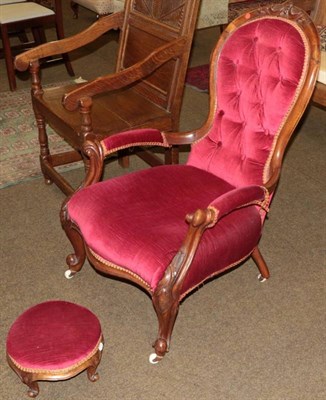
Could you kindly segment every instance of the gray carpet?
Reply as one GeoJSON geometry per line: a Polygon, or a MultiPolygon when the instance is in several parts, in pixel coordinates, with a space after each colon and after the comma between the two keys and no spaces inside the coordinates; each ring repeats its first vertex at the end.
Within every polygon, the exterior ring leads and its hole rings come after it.
{"type": "MultiPolygon", "coordinates": [[[[156,317],[149,298],[135,286],[98,275],[87,263],[78,276],[71,280],[64,279],[65,257],[72,250],[59,223],[58,212],[64,196],[55,186],[45,186],[41,178],[1,190],[1,249],[1,272],[0,377],[1,383],[0,400],[26,399],[25,387],[7,365],[5,359],[5,339],[11,324],[20,313],[32,305],[50,299],[62,299],[78,303],[87,307],[99,316],[106,342],[99,370],[100,380],[95,383],[89,382],[84,372],[69,381],[40,383],[40,399],[85,400],[93,399],[178,400],[319,400],[326,398],[326,348],[325,231],[325,138],[326,112],[311,106],[298,131],[287,155],[279,189],[272,206],[261,243],[261,248],[271,271],[271,279],[262,285],[256,280],[257,270],[250,260],[240,267],[208,283],[186,299],[181,306],[175,327],[170,352],[160,364],[153,366],[148,363],[148,356],[157,331],[156,317]]],[[[183,106],[181,126],[185,129],[199,126],[205,118],[207,110],[207,95],[187,88],[183,106]]],[[[195,38],[193,64],[204,59],[203,45],[208,43],[216,32],[207,30],[195,38]]],[[[115,176],[125,172],[115,163],[109,165],[107,176],[115,176]]],[[[67,173],[76,184],[82,175],[80,169],[67,173]]],[[[133,170],[143,166],[139,159],[132,159],[131,166],[133,170]]],[[[64,70],[54,69],[57,78],[66,76],[64,70]]],[[[206,57],[209,53],[207,44],[206,57]]]]}

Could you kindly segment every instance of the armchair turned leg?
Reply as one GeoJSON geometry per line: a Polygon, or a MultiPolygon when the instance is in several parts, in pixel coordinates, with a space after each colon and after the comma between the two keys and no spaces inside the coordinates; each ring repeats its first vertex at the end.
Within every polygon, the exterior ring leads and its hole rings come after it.
{"type": "Polygon", "coordinates": [[[49,185],[53,183],[49,176],[47,175],[46,171],[45,164],[51,164],[50,158],[50,153],[47,134],[46,129],[45,121],[42,115],[35,112],[35,117],[38,129],[38,136],[40,148],[40,162],[41,168],[45,181],[46,184],[49,185]]]}
{"type": "Polygon", "coordinates": [[[260,252],[259,248],[257,246],[252,253],[252,257],[258,268],[260,273],[259,272],[258,278],[261,283],[266,281],[270,276],[269,270],[265,261],[263,257],[260,252]]]}

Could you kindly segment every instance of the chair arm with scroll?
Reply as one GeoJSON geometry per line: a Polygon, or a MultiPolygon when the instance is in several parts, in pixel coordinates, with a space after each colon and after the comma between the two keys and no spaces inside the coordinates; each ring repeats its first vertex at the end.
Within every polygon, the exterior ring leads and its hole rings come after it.
{"type": "Polygon", "coordinates": [[[108,31],[114,29],[119,29],[122,25],[124,14],[122,11],[99,19],[88,28],[81,32],[68,38],[50,42],[38,46],[19,55],[15,59],[15,68],[20,71],[24,71],[29,67],[32,62],[35,62],[42,58],[63,54],[75,50],[92,42],[108,31]]]}
{"type": "Polygon", "coordinates": [[[257,205],[266,211],[268,211],[267,207],[269,202],[269,192],[265,187],[256,185],[253,185],[244,187],[231,190],[233,191],[228,192],[214,200],[207,208],[214,210],[215,218],[212,223],[214,226],[217,222],[219,220],[233,211],[237,210],[237,209],[251,205],[257,205]]]}
{"type": "MultiPolygon", "coordinates": [[[[186,216],[186,220],[189,225],[189,228],[187,234],[180,251],[181,251],[187,256],[191,256],[188,267],[185,265],[180,269],[188,269],[200,241],[202,235],[207,228],[213,228],[223,217],[240,208],[252,205],[256,205],[268,212],[269,193],[265,187],[256,185],[252,185],[240,188],[236,188],[220,196],[210,203],[210,205],[205,209],[197,209],[193,214],[189,214],[186,216]]],[[[187,272],[181,272],[185,276],[187,272]]]]}
{"type": "MultiPolygon", "coordinates": [[[[220,196],[211,202],[209,206],[204,209],[197,209],[193,214],[189,214],[186,216],[186,220],[189,225],[189,229],[183,245],[186,249],[191,241],[189,237],[200,234],[200,237],[205,229],[214,227],[221,218],[240,208],[255,205],[259,206],[267,212],[268,210],[268,204],[270,199],[268,190],[265,187],[256,185],[246,186],[247,187],[236,188],[220,196]]],[[[184,252],[189,253],[189,248],[184,252]]]]}
{"type": "Polygon", "coordinates": [[[89,159],[89,167],[84,180],[79,188],[86,187],[91,185],[99,181],[103,171],[104,161],[106,157],[121,150],[139,146],[159,146],[167,148],[170,146],[165,137],[165,134],[156,129],[144,128],[142,129],[137,129],[118,133],[105,138],[100,142],[96,140],[86,140],[82,149],[83,154],[89,159]]]}
{"type": "MultiPolygon", "coordinates": [[[[153,302],[157,310],[162,313],[170,307],[171,308],[187,295],[187,292],[182,293],[183,284],[191,265],[197,250],[201,242],[202,235],[206,229],[210,228],[214,229],[219,219],[237,209],[243,207],[250,205],[259,205],[263,207],[268,204],[269,196],[267,191],[264,187],[258,186],[249,186],[235,189],[221,196],[215,200],[205,209],[198,209],[192,214],[186,215],[186,220],[189,225],[187,233],[183,242],[179,250],[167,268],[153,295],[153,302]]],[[[167,341],[159,337],[155,344],[156,357],[159,359],[165,354],[167,347],[167,341]]]]}
{"type": "Polygon", "coordinates": [[[170,60],[182,54],[188,43],[189,38],[181,37],[161,46],[151,53],[144,59],[129,67],[116,73],[110,74],[96,79],[66,94],[63,99],[63,104],[67,110],[72,111],[76,110],[80,104],[80,99],[84,97],[92,97],[98,94],[105,92],[119,89],[127,86],[148,76],[158,68],[170,60]]]}

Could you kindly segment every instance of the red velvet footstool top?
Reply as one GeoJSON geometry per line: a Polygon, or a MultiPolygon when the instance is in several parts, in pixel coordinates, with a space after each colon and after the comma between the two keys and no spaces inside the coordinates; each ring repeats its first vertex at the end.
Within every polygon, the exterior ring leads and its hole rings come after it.
{"type": "Polygon", "coordinates": [[[80,364],[87,360],[97,352],[102,338],[101,327],[98,318],[90,311],[86,308],[76,304],[64,301],[55,300],[38,304],[28,309],[18,317],[11,327],[8,334],[6,346],[8,355],[17,366],[23,370],[34,372],[62,370],[80,364]]]}

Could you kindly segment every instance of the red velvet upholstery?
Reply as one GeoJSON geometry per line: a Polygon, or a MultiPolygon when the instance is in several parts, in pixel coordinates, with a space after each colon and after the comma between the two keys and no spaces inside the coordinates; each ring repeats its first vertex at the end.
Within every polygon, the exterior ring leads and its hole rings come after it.
{"type": "MultiPolygon", "coordinates": [[[[93,185],[75,194],[68,204],[70,218],[78,225],[88,246],[98,255],[109,262],[125,268],[140,276],[154,291],[166,268],[181,245],[187,230],[185,215],[201,207],[207,207],[216,198],[233,189],[231,185],[212,174],[191,166],[174,165],[159,167],[134,173],[93,185]]],[[[211,274],[248,255],[259,239],[261,231],[261,216],[255,207],[249,207],[230,214],[214,227],[206,232],[204,238],[184,287],[184,292],[211,274]],[[209,256],[215,253],[224,255],[219,259],[209,256]],[[245,234],[247,241],[242,240],[245,234]]]]}
{"type": "MultiPolygon", "coordinates": [[[[217,80],[218,106],[214,123],[206,137],[193,146],[187,166],[169,166],[141,172],[95,185],[77,193],[68,204],[70,218],[78,225],[88,246],[100,257],[108,262],[124,268],[139,276],[154,291],[166,268],[180,247],[187,230],[185,215],[199,208],[207,207],[216,198],[236,187],[263,183],[263,173],[275,139],[292,103],[301,77],[304,54],[304,46],[297,30],[281,20],[270,18],[248,24],[235,31],[225,45],[219,60],[217,80]]],[[[248,255],[258,242],[261,231],[261,222],[257,209],[250,207],[231,214],[212,229],[206,232],[184,285],[185,292],[207,277],[216,273],[248,255]]],[[[131,143],[143,139],[148,142],[161,140],[158,130],[144,130],[126,133],[131,137],[131,143]]],[[[119,134],[102,142],[105,150],[125,146],[125,135],[119,134]],[[115,143],[115,136],[119,142],[115,143]]]]}
{"type": "Polygon", "coordinates": [[[188,163],[211,172],[237,187],[250,184],[256,184],[260,185],[265,182],[263,176],[266,162],[273,148],[273,144],[286,118],[295,98],[295,94],[303,72],[305,52],[304,44],[297,29],[286,22],[272,17],[249,23],[235,31],[225,45],[218,62],[217,77],[217,102],[218,106],[214,123],[206,137],[193,146],[188,163]]]}
{"type": "Polygon", "coordinates": [[[63,370],[86,360],[98,350],[99,342],[101,338],[101,326],[96,316],[89,310],[79,305],[63,301],[49,301],[37,305],[30,308],[20,315],[10,328],[7,339],[7,353],[14,363],[21,369],[33,372],[63,370]]]}
{"type": "Polygon", "coordinates": [[[163,133],[156,129],[148,129],[136,129],[109,136],[102,141],[102,146],[104,150],[105,155],[133,146],[139,146],[143,145],[152,146],[156,146],[169,147],[163,134],[163,133]]]}

